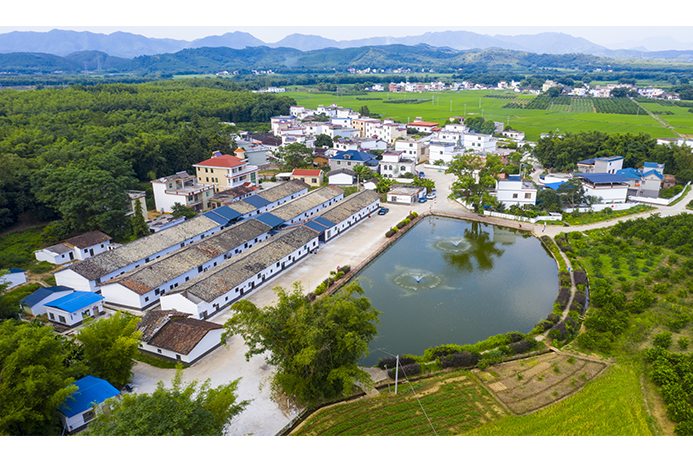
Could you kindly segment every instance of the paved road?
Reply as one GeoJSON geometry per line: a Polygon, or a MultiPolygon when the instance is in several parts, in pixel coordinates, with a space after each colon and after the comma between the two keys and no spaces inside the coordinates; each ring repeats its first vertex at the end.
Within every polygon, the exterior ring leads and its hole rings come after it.
{"type": "MultiPolygon", "coordinates": [[[[384,216],[374,215],[321,248],[317,254],[310,255],[291,271],[283,274],[248,297],[257,306],[272,305],[276,299],[272,287],[281,286],[289,290],[294,282],[301,283],[305,292],[311,291],[337,267],[346,265],[357,266],[388,241],[383,235],[412,211],[453,213],[461,217],[480,218],[477,214],[471,213],[458,203],[447,198],[453,177],[433,169],[424,169],[426,176],[436,182],[438,199],[423,204],[417,203],[411,206],[389,204],[390,213],[384,216]]],[[[185,381],[210,379],[213,387],[241,378],[238,390],[239,399],[252,401],[248,408],[229,426],[228,433],[232,435],[276,435],[295,415],[282,413],[278,405],[271,400],[268,382],[272,374],[272,368],[267,365],[263,357],[253,357],[249,362],[244,358],[247,348],[239,337],[233,337],[227,346],[219,348],[185,371],[185,381]]],[[[138,392],[152,392],[161,379],[168,387],[174,372],[139,363],[135,367],[135,376],[133,384],[138,392]]],[[[562,232],[608,226],[622,219],[578,227],[547,227],[546,234],[553,235],[562,232]]],[[[683,212],[687,203],[693,196],[693,191],[675,207],[657,209],[661,215],[666,216],[683,212]]],[[[497,219],[484,219],[484,221],[520,228],[520,223],[497,219]]],[[[222,324],[231,316],[227,309],[211,320],[222,324]]],[[[541,235],[541,228],[522,223],[523,229],[530,229],[541,235]]]]}

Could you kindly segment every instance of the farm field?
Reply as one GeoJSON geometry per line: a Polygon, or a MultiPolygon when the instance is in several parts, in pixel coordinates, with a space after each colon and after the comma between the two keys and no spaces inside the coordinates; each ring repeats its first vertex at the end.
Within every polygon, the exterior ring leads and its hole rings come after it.
{"type": "MultiPolygon", "coordinates": [[[[524,131],[528,140],[535,141],[539,139],[541,133],[558,130],[562,132],[599,131],[607,133],[646,133],[654,137],[675,137],[674,132],[661,126],[658,121],[646,114],[630,115],[593,113],[586,103],[577,102],[569,105],[554,105],[546,110],[503,108],[512,99],[497,97],[485,97],[485,95],[504,96],[516,96],[513,92],[497,90],[472,90],[456,92],[400,93],[371,93],[367,95],[351,96],[321,93],[287,91],[285,95],[294,98],[298,104],[310,108],[316,108],[319,104],[326,105],[335,104],[357,110],[365,104],[371,112],[403,122],[419,117],[427,121],[445,123],[451,117],[484,115],[483,117],[508,124],[514,129],[524,131]],[[390,100],[405,99],[422,99],[427,101],[417,104],[406,103],[400,104],[386,103],[388,96],[390,100]]],[[[688,112],[686,108],[674,107],[672,111],[677,115],[674,119],[664,118],[682,133],[693,132],[693,113],[688,112]]],[[[520,99],[533,99],[533,96],[522,95],[520,99]]]]}
{"type": "Polygon", "coordinates": [[[637,436],[655,435],[649,424],[650,419],[646,410],[641,389],[639,376],[642,372],[639,366],[634,363],[623,362],[614,364],[598,378],[586,384],[581,391],[555,404],[525,416],[510,416],[488,424],[471,431],[466,435],[483,436],[637,436]]]}

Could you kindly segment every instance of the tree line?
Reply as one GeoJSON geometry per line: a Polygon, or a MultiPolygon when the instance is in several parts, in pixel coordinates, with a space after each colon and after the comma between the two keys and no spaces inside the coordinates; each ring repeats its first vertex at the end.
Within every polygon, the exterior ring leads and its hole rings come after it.
{"type": "Polygon", "coordinates": [[[287,113],[295,101],[288,97],[233,90],[231,82],[163,81],[140,84],[124,84],[74,85],[69,87],[27,91],[0,91],[0,161],[7,167],[0,171],[0,230],[11,227],[23,213],[31,220],[37,222],[60,220],[58,239],[67,234],[100,229],[118,240],[131,234],[130,223],[125,219],[126,189],[148,188],[150,180],[185,170],[210,156],[213,150],[228,154],[233,152],[231,136],[235,129],[230,123],[266,122],[273,116],[287,113]]]}

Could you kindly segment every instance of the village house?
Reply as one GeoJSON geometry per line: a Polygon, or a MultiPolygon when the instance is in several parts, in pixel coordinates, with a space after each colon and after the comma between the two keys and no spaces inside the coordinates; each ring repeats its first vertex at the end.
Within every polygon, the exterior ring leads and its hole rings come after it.
{"type": "Polygon", "coordinates": [[[146,221],[148,218],[147,214],[146,193],[145,191],[140,191],[128,190],[125,192],[129,195],[129,200],[127,204],[126,216],[134,216],[136,212],[137,208],[137,203],[139,203],[140,208],[142,217],[146,221]]]}
{"type": "Polygon", "coordinates": [[[351,186],[355,184],[356,180],[356,176],[353,170],[347,168],[341,169],[333,170],[327,173],[328,181],[329,185],[346,186],[351,186]]]}
{"type": "Polygon", "coordinates": [[[323,170],[317,169],[293,169],[290,179],[293,180],[298,180],[303,182],[311,186],[322,186],[325,180],[325,175],[323,170]]]}
{"type": "Polygon", "coordinates": [[[46,303],[56,300],[75,291],[71,288],[63,286],[49,286],[47,287],[42,287],[20,301],[20,307],[25,311],[30,312],[34,316],[46,315],[46,303]]]}
{"type": "Polygon", "coordinates": [[[337,186],[327,185],[314,190],[292,201],[280,205],[268,212],[255,217],[259,220],[269,225],[273,228],[277,229],[304,221],[320,211],[343,199],[344,197],[344,191],[337,186]]]}
{"type": "Polygon", "coordinates": [[[65,286],[82,291],[98,291],[97,285],[113,278],[144,264],[219,231],[229,224],[229,220],[223,221],[222,217],[216,213],[219,209],[187,220],[180,224],[151,235],[140,238],[134,241],[72,265],[55,273],[56,284],[65,286]]]}
{"type": "Polygon", "coordinates": [[[252,247],[268,238],[271,227],[255,219],[240,221],[213,235],[186,246],[101,284],[100,289],[106,303],[110,306],[132,309],[143,311],[157,304],[161,296],[193,278],[252,247]]]}
{"type": "Polygon", "coordinates": [[[60,419],[63,427],[70,436],[85,429],[88,423],[96,417],[96,408],[102,405],[107,399],[119,396],[120,392],[107,381],[90,375],[73,382],[77,389],[59,407],[60,419]]]}
{"type": "Polygon", "coordinates": [[[416,130],[420,132],[431,134],[434,130],[439,128],[439,123],[427,122],[423,121],[423,118],[417,117],[413,122],[406,124],[407,128],[411,128],[416,130]]]}
{"type": "Polygon", "coordinates": [[[321,243],[325,243],[339,236],[343,232],[360,223],[362,219],[369,218],[376,211],[380,208],[380,195],[370,190],[366,190],[351,195],[343,200],[320,212],[310,219],[302,223],[302,225],[320,233],[319,240],[321,243]]]}
{"type": "Polygon", "coordinates": [[[46,313],[50,321],[56,323],[66,326],[73,327],[81,324],[86,317],[90,317],[95,318],[101,315],[105,314],[103,307],[103,296],[92,292],[76,291],[48,302],[44,302],[46,313]]]}
{"type": "Polygon", "coordinates": [[[336,154],[329,159],[329,165],[331,170],[346,168],[352,168],[358,165],[363,165],[369,168],[375,172],[377,172],[379,162],[376,156],[365,151],[358,151],[352,150],[350,151],[346,151],[336,154]]]}
{"type": "Polygon", "coordinates": [[[514,205],[522,206],[527,205],[535,205],[536,201],[537,189],[533,182],[521,179],[520,175],[509,175],[505,178],[496,180],[496,198],[507,207],[514,205]]]}
{"type": "Polygon", "coordinates": [[[258,180],[257,175],[259,169],[257,166],[248,164],[246,160],[233,156],[220,154],[219,152],[215,152],[210,159],[204,161],[193,165],[196,170],[196,174],[198,182],[206,185],[212,185],[218,191],[231,188],[242,185],[253,187],[257,187],[258,180]]]}
{"type": "Polygon", "coordinates": [[[383,177],[394,178],[403,177],[407,172],[417,177],[416,165],[414,161],[402,155],[402,152],[394,151],[384,152],[380,164],[380,173],[383,177]]]}
{"type": "Polygon", "coordinates": [[[160,303],[163,310],[175,310],[191,314],[194,319],[206,319],[224,309],[255,290],[278,275],[291,268],[298,261],[310,255],[319,245],[318,239],[319,233],[303,226],[297,226],[280,232],[236,258],[228,260],[209,271],[206,278],[196,278],[172,290],[162,297],[160,303]],[[225,281],[221,285],[216,281],[225,281]]]}
{"type": "Polygon", "coordinates": [[[421,187],[410,185],[395,185],[387,194],[387,202],[399,204],[412,205],[416,203],[421,198],[426,196],[427,189],[425,187],[421,187]]]}
{"type": "Polygon", "coordinates": [[[620,156],[611,156],[609,157],[592,158],[579,161],[576,164],[577,168],[580,173],[607,173],[614,174],[622,168],[624,157],[620,156]]]}
{"type": "Polygon", "coordinates": [[[170,176],[151,181],[153,189],[156,209],[162,213],[172,213],[174,204],[180,204],[199,212],[208,209],[208,202],[214,193],[214,186],[209,184],[198,184],[198,178],[190,175],[187,172],[183,171],[170,176]]]}
{"type": "Polygon", "coordinates": [[[111,237],[100,231],[94,231],[67,239],[61,243],[42,249],[37,250],[34,252],[36,260],[45,261],[58,265],[66,263],[73,260],[84,260],[109,250],[111,237]]]}
{"type": "Polygon", "coordinates": [[[630,196],[639,197],[658,198],[662,188],[664,177],[663,172],[665,164],[659,164],[651,162],[645,162],[642,168],[638,169],[630,168],[620,169],[615,172],[629,182],[628,193],[630,196]]]}
{"type": "Polygon", "coordinates": [[[428,158],[428,145],[423,140],[405,139],[398,139],[394,141],[394,150],[397,151],[402,152],[402,156],[410,159],[417,163],[424,161],[428,158]]]}
{"type": "Polygon", "coordinates": [[[0,275],[0,284],[9,284],[4,290],[9,290],[19,285],[23,284],[27,282],[25,271],[21,269],[16,268],[12,268],[8,270],[8,274],[0,275]]]}
{"type": "Polygon", "coordinates": [[[224,325],[198,319],[190,318],[191,314],[172,310],[152,311],[145,313],[137,327],[138,331],[142,333],[140,351],[162,358],[176,361],[186,366],[190,366],[221,346],[221,337],[224,330],[224,325]]]}
{"type": "Polygon", "coordinates": [[[584,187],[586,195],[601,198],[601,202],[606,204],[615,203],[625,203],[627,198],[628,193],[629,183],[626,178],[620,175],[609,173],[576,173],[574,176],[581,179],[584,187]]]}

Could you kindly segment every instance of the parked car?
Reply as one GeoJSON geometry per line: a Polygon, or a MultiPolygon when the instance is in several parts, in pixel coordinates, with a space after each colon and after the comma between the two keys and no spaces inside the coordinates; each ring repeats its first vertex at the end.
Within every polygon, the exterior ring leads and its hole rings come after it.
{"type": "Polygon", "coordinates": [[[433,192],[429,193],[426,197],[427,199],[431,200],[436,198],[437,196],[435,192],[433,192]]]}
{"type": "Polygon", "coordinates": [[[420,198],[418,202],[420,203],[424,203],[427,202],[427,198],[424,196],[420,198]]]}
{"type": "Polygon", "coordinates": [[[379,212],[378,210],[378,215],[384,215],[388,213],[389,211],[389,209],[387,208],[380,208],[379,212]]]}
{"type": "Polygon", "coordinates": [[[420,177],[423,177],[421,178],[425,177],[425,175],[423,171],[419,171],[421,172],[418,172],[420,177]]]}

